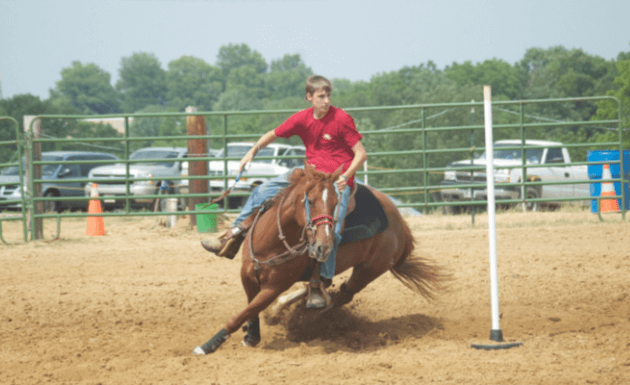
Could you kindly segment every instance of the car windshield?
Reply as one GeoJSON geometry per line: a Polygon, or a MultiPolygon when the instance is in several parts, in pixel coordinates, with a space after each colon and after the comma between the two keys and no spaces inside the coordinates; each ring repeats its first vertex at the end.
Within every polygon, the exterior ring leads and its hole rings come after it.
{"type": "MultiPolygon", "coordinates": [[[[164,150],[140,150],[135,152],[130,156],[130,160],[140,160],[163,159],[172,159],[178,157],[178,152],[174,151],[164,150]]],[[[144,162],[141,164],[157,164],[162,165],[168,167],[173,167],[174,162],[144,162]]]]}
{"type": "MultiPolygon", "coordinates": [[[[252,144],[243,145],[242,143],[238,145],[228,145],[228,157],[242,158],[253,146],[252,144]]],[[[256,156],[260,156],[269,157],[274,156],[274,148],[266,147],[261,149],[256,156]]],[[[263,159],[259,160],[255,162],[272,164],[273,159],[263,159]]],[[[218,159],[224,157],[224,151],[222,148],[217,155],[218,159]]]]}
{"type": "MultiPolygon", "coordinates": [[[[49,176],[54,175],[55,171],[58,169],[59,165],[57,164],[52,165],[50,164],[42,165],[42,175],[46,175],[49,176]]],[[[5,168],[1,171],[1,175],[11,176],[15,176],[19,175],[19,166],[12,166],[5,168]]],[[[63,161],[63,157],[60,156],[48,155],[43,154],[42,157],[42,161],[63,161]]],[[[22,167],[24,171],[26,167],[24,157],[22,161],[22,167]]]]}
{"type": "MultiPolygon", "coordinates": [[[[493,154],[494,159],[517,160],[521,160],[521,151],[517,149],[513,150],[501,149],[501,147],[514,147],[519,145],[517,144],[499,144],[501,145],[496,145],[493,154]]],[[[527,162],[535,164],[539,164],[542,156],[543,150],[542,148],[537,148],[533,149],[526,149],[526,156],[527,162]]],[[[486,156],[485,152],[478,158],[483,160],[486,156]]]]}

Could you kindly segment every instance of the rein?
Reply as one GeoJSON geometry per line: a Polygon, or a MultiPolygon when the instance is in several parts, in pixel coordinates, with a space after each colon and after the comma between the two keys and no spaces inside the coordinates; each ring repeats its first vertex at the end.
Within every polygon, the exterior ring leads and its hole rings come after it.
{"type": "Polygon", "coordinates": [[[239,181],[242,175],[245,170],[245,168],[243,168],[239,173],[234,181],[234,184],[223,192],[220,196],[214,199],[210,202],[199,208],[199,210],[202,210],[211,205],[215,203],[217,203],[221,201],[230,194],[232,190],[236,185],[239,181]]]}
{"type": "MultiPolygon", "coordinates": [[[[255,270],[259,271],[266,266],[270,267],[279,265],[289,261],[305,253],[313,243],[312,241],[307,239],[307,234],[310,230],[314,235],[320,225],[330,225],[333,232],[336,221],[338,221],[339,211],[341,200],[338,200],[335,210],[335,218],[329,215],[320,215],[309,220],[302,230],[299,243],[292,247],[288,243],[282,231],[282,227],[280,217],[280,210],[283,205],[287,195],[284,195],[279,203],[277,211],[277,225],[279,234],[278,236],[288,250],[265,261],[260,261],[255,255],[253,244],[253,231],[263,210],[258,211],[252,225],[249,236],[249,245],[251,257],[255,265],[255,270]]],[[[310,212],[306,192],[304,197],[305,207],[305,216],[310,219],[310,212]]],[[[336,184],[334,189],[337,191],[336,184]]]]}

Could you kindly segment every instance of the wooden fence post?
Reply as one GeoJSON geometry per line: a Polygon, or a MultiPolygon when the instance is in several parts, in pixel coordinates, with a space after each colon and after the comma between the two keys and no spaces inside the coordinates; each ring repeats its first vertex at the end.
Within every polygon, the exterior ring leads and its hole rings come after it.
{"type": "MultiPolygon", "coordinates": [[[[31,139],[38,139],[42,137],[41,119],[35,120],[35,116],[24,115],[23,120],[24,130],[26,134],[27,141],[27,145],[25,149],[25,169],[24,186],[30,189],[30,183],[31,179],[42,179],[42,169],[41,165],[33,165],[33,176],[30,172],[30,155],[32,150],[32,156],[34,161],[42,161],[41,147],[41,143],[33,143],[31,139]],[[29,134],[31,122],[33,122],[33,127],[32,138],[29,134]]],[[[33,221],[33,215],[43,213],[43,202],[36,202],[33,207],[30,207],[27,214],[28,227],[32,234],[32,239],[38,240],[43,238],[43,218],[38,218],[33,221]]],[[[38,197],[42,197],[42,185],[36,182],[32,191],[29,190],[28,196],[38,197]]]]}
{"type": "MultiPolygon", "coordinates": [[[[188,156],[190,160],[188,162],[188,176],[208,176],[208,161],[192,161],[197,157],[208,157],[208,139],[188,139],[188,156]]],[[[186,116],[186,127],[188,136],[206,135],[207,131],[204,116],[186,116]]],[[[208,194],[208,180],[203,180],[189,180],[189,193],[194,194],[208,194]]],[[[208,203],[209,197],[190,197],[188,201],[189,210],[195,210],[196,204],[201,203],[208,203]]],[[[190,215],[190,226],[196,226],[196,215],[190,215]]],[[[186,107],[186,113],[190,113],[197,112],[197,108],[192,106],[186,107]]]]}

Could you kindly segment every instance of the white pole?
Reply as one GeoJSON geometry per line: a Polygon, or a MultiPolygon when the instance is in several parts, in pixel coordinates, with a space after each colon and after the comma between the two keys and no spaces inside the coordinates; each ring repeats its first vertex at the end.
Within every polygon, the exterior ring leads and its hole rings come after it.
{"type": "Polygon", "coordinates": [[[365,174],[364,177],[364,181],[365,185],[368,185],[368,176],[367,171],[368,173],[367,156],[363,166],[365,174]]]}
{"type": "Polygon", "coordinates": [[[491,95],[491,86],[484,86],[484,107],[485,141],[487,186],[489,242],[490,265],[491,295],[492,327],[490,339],[496,341],[503,341],[502,333],[500,328],[497,268],[496,237],[495,202],[493,155],[493,137],[492,118],[491,95]]]}

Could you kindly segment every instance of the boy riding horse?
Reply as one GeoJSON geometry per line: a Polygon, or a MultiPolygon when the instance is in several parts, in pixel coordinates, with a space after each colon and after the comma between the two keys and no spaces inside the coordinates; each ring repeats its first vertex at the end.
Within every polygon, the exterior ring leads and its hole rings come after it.
{"type": "MultiPolygon", "coordinates": [[[[306,79],[306,99],[312,107],[294,114],[279,126],[263,135],[246,155],[241,159],[239,172],[251,161],[259,150],[272,143],[279,137],[288,138],[296,134],[300,137],[306,149],[307,162],[318,170],[331,174],[343,165],[343,172],[336,182],[337,194],[340,201],[338,219],[334,230],[335,234],[334,246],[327,259],[314,269],[310,284],[312,289],[306,306],[310,308],[323,308],[326,304],[326,294],[320,280],[320,275],[330,283],[335,273],[335,258],[341,235],[343,220],[347,212],[351,190],[353,186],[355,173],[365,162],[367,155],[361,142],[362,136],[356,129],[353,118],[343,110],[330,105],[331,99],[332,85],[329,80],[322,76],[315,75],[306,79]]],[[[266,181],[254,190],[230,229],[217,239],[208,239],[200,242],[205,249],[219,256],[233,259],[240,247],[254,219],[253,213],[267,201],[275,196],[280,190],[288,185],[288,178],[293,169],[286,173],[266,181]]]]}

